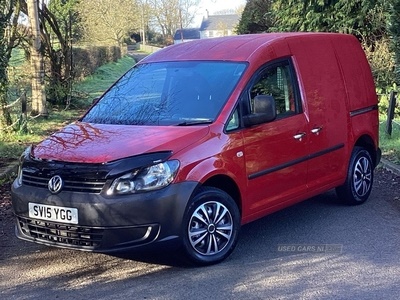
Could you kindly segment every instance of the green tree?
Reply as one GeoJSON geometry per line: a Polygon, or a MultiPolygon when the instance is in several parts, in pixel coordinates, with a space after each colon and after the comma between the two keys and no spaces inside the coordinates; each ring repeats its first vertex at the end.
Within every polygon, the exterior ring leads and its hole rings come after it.
{"type": "Polygon", "coordinates": [[[274,0],[273,10],[276,20],[274,31],[329,31],[355,34],[361,39],[368,42],[372,42],[383,35],[385,31],[385,23],[383,14],[378,14],[385,5],[386,0],[310,0],[306,1],[300,0],[274,0]]]}
{"type": "Polygon", "coordinates": [[[400,85],[400,0],[391,0],[389,6],[389,12],[388,31],[390,36],[391,42],[391,49],[394,55],[395,67],[395,78],[397,85],[400,85]]]}
{"type": "MultiPolygon", "coordinates": [[[[307,1],[293,0],[289,1],[281,0],[275,0],[273,8],[276,19],[275,31],[324,31],[348,33],[355,35],[363,45],[369,60],[371,64],[377,86],[384,90],[393,83],[393,72],[389,67],[392,63],[391,58],[387,51],[389,41],[386,27],[387,19],[388,0],[311,0],[307,1]]],[[[399,17],[398,12],[393,10],[392,16],[399,17]]],[[[400,30],[398,24],[392,29],[400,30]]]]}
{"type": "Polygon", "coordinates": [[[0,3],[0,111],[1,109],[0,118],[0,123],[1,127],[11,126],[12,120],[8,108],[8,95],[9,83],[7,71],[12,49],[18,44],[18,27],[17,16],[19,16],[20,10],[20,0],[2,0],[0,3]]]}
{"type": "Polygon", "coordinates": [[[238,34],[244,34],[253,33],[268,32],[274,23],[274,18],[272,12],[272,8],[273,0],[248,0],[241,16],[241,18],[237,27],[236,30],[238,34]]]}

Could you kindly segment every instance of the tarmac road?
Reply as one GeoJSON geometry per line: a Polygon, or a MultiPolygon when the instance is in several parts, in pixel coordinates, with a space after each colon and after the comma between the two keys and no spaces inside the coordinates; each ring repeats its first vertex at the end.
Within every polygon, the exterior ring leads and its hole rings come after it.
{"type": "Polygon", "coordinates": [[[333,192],[326,193],[242,227],[239,243],[233,254],[223,263],[209,267],[191,268],[181,265],[178,258],[161,250],[157,253],[114,256],[52,248],[17,240],[13,235],[13,226],[11,218],[5,218],[0,238],[0,299],[204,299],[398,299],[400,294],[400,178],[384,170],[377,170],[374,189],[370,199],[364,205],[349,207],[340,203],[333,192]]]}

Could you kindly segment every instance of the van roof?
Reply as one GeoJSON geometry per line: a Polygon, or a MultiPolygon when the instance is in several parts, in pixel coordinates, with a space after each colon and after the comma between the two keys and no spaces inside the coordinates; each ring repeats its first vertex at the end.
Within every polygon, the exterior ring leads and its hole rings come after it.
{"type": "Polygon", "coordinates": [[[238,61],[248,61],[252,54],[254,54],[260,47],[264,48],[266,46],[275,44],[285,39],[294,38],[294,37],[308,40],[319,39],[323,36],[332,38],[336,36],[339,37],[355,38],[350,35],[331,33],[315,33],[300,32],[296,33],[275,33],[253,34],[231,36],[216,38],[202,39],[169,46],[156,52],[142,60],[141,63],[165,61],[198,60],[215,60],[238,61]]]}

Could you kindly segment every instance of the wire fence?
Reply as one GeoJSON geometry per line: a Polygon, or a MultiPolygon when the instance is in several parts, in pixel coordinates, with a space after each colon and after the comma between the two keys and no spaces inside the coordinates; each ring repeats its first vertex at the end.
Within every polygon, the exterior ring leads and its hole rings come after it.
{"type": "Polygon", "coordinates": [[[0,132],[8,132],[14,130],[25,133],[27,132],[28,114],[28,107],[27,95],[26,91],[22,89],[20,92],[20,96],[15,100],[3,108],[1,109],[6,110],[10,113],[13,123],[4,127],[0,127],[0,132]]]}

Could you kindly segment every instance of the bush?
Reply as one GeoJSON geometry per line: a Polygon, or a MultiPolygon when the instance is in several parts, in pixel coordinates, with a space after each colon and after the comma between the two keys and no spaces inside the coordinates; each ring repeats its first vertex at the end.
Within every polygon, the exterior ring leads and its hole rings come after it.
{"type": "Polygon", "coordinates": [[[393,72],[395,64],[393,54],[389,48],[389,43],[390,43],[388,39],[383,38],[383,39],[377,40],[370,46],[363,46],[368,60],[371,66],[372,71],[375,81],[377,87],[381,89],[391,89],[392,85],[395,81],[394,72],[393,72]]]}
{"type": "MultiPolygon", "coordinates": [[[[379,111],[381,115],[386,115],[388,109],[390,92],[398,90],[395,83],[395,75],[394,70],[395,64],[393,54],[390,49],[390,43],[389,39],[382,38],[384,39],[377,40],[370,46],[364,46],[365,53],[370,64],[374,78],[377,90],[379,101],[379,111]]],[[[397,100],[397,106],[394,114],[400,115],[400,109],[399,104],[400,100],[397,100]]]]}
{"type": "Polygon", "coordinates": [[[74,77],[79,80],[89,75],[93,74],[96,69],[101,66],[109,62],[115,62],[121,58],[121,51],[120,47],[112,46],[92,46],[94,47],[80,48],[73,48],[73,61],[74,77]]]}

